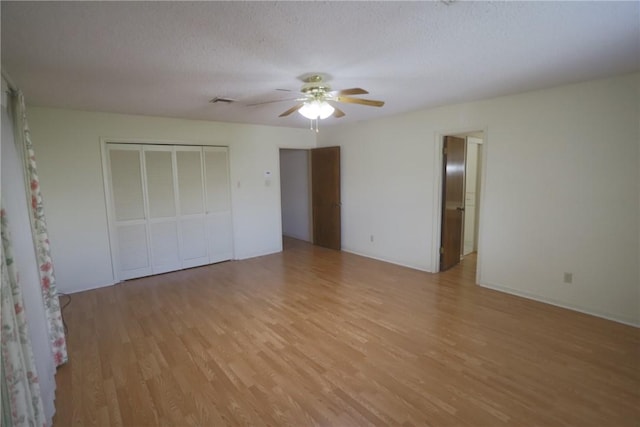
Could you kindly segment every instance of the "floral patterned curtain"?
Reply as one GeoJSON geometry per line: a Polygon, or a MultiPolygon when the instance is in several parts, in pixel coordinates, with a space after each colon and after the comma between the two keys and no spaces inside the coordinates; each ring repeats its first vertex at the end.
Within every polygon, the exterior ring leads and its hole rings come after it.
{"type": "Polygon", "coordinates": [[[0,290],[1,302],[1,328],[0,337],[1,343],[0,364],[2,380],[2,425],[13,426],[46,426],[37,374],[24,311],[24,305],[14,261],[6,215],[4,209],[0,209],[0,220],[2,247],[1,264],[1,286],[0,290]]]}
{"type": "Polygon", "coordinates": [[[17,141],[21,146],[21,150],[24,161],[28,195],[30,200],[31,223],[39,268],[40,282],[43,297],[45,313],[48,322],[48,330],[56,367],[68,361],[66,341],[57,291],[48,235],[35,159],[35,155],[28,125],[24,97],[22,91],[17,91],[14,97],[14,112],[16,119],[16,124],[15,128],[17,141]]]}

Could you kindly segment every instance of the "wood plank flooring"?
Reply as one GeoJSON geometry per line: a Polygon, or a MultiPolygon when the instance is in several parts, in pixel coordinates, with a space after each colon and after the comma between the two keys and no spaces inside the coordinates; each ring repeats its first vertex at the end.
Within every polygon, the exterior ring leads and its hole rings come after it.
{"type": "Polygon", "coordinates": [[[265,426],[358,426],[362,425],[425,426],[640,426],[640,334],[639,329],[475,286],[475,259],[471,256],[449,272],[434,275],[287,239],[283,253],[129,281],[112,287],[75,294],[66,312],[70,362],[58,370],[55,426],[219,426],[230,425],[265,426]]]}

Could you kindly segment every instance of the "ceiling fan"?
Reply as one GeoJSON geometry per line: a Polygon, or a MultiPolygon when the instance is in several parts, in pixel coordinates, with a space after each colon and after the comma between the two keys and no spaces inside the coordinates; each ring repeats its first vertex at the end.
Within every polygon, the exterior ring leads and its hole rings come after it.
{"type": "Polygon", "coordinates": [[[279,117],[285,117],[297,111],[302,115],[312,121],[312,128],[314,119],[316,124],[315,130],[317,131],[317,121],[320,119],[325,119],[331,116],[338,118],[345,116],[344,112],[332,103],[347,103],[378,107],[382,107],[385,103],[382,101],[351,97],[350,95],[358,95],[369,94],[366,90],[359,88],[353,88],[336,91],[332,91],[328,83],[325,82],[323,76],[318,74],[313,74],[303,79],[304,83],[300,91],[300,96],[296,98],[284,99],[253,104],[249,104],[252,106],[276,102],[281,102],[293,100],[298,101],[297,104],[280,114],[279,117]]]}

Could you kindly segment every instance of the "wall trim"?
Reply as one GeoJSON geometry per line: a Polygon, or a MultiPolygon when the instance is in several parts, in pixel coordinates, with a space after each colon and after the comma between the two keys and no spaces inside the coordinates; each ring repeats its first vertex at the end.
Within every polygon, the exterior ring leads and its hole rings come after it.
{"type": "Polygon", "coordinates": [[[237,256],[233,259],[237,261],[249,259],[258,257],[271,255],[276,254],[283,252],[282,244],[279,248],[275,248],[256,252],[254,252],[243,254],[235,255],[237,256]]]}
{"type": "Polygon", "coordinates": [[[304,236],[295,235],[290,233],[284,233],[283,231],[283,236],[286,237],[302,241],[313,244],[311,240],[307,240],[304,236]]]}
{"type": "Polygon", "coordinates": [[[70,295],[76,294],[77,293],[90,291],[109,287],[119,284],[124,283],[124,281],[120,281],[116,282],[110,282],[103,284],[96,285],[92,285],[85,287],[84,287],[70,291],[59,292],[59,294],[70,295]]]}
{"type": "Polygon", "coordinates": [[[428,273],[433,274],[436,272],[431,271],[424,267],[413,265],[392,260],[374,256],[349,249],[342,247],[341,251],[371,259],[396,265],[403,267],[428,273]]]}
{"type": "Polygon", "coordinates": [[[510,288],[505,286],[486,283],[478,283],[479,286],[501,292],[528,299],[577,312],[596,317],[637,328],[640,328],[640,321],[636,321],[623,318],[617,316],[609,313],[605,313],[583,307],[578,305],[570,304],[549,298],[542,297],[538,295],[510,288]]]}
{"type": "MultiPolygon", "coordinates": [[[[577,305],[569,304],[556,300],[542,297],[535,294],[525,292],[513,289],[505,286],[486,283],[476,282],[476,285],[489,289],[508,294],[566,309],[577,312],[634,327],[640,328],[640,321],[635,321],[619,317],[613,314],[596,311],[577,305]]],[[[421,267],[415,266],[365,254],[345,248],[340,249],[348,253],[408,268],[432,274],[439,274],[439,272],[431,271],[421,267]]]]}
{"type": "Polygon", "coordinates": [[[102,137],[100,137],[100,141],[106,143],[128,144],[139,145],[178,145],[216,147],[224,147],[229,148],[229,145],[215,144],[208,144],[203,141],[172,140],[155,139],[145,138],[102,137]]]}
{"type": "Polygon", "coordinates": [[[117,255],[115,252],[115,227],[113,223],[111,201],[113,197],[111,193],[111,186],[109,182],[109,171],[107,147],[107,143],[111,141],[110,139],[100,138],[100,146],[101,162],[104,194],[105,212],[107,223],[107,238],[111,264],[112,276],[112,280],[116,281],[118,268],[117,263],[117,255]]]}

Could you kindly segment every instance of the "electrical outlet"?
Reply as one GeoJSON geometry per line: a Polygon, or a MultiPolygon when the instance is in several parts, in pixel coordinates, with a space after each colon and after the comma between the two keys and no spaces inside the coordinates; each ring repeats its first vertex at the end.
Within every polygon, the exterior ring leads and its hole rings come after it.
{"type": "Polygon", "coordinates": [[[370,235],[370,242],[374,242],[374,235],[372,235],[374,234],[370,235]]]}
{"type": "Polygon", "coordinates": [[[563,281],[567,284],[571,284],[573,281],[573,274],[569,272],[565,272],[564,275],[563,281]]]}

